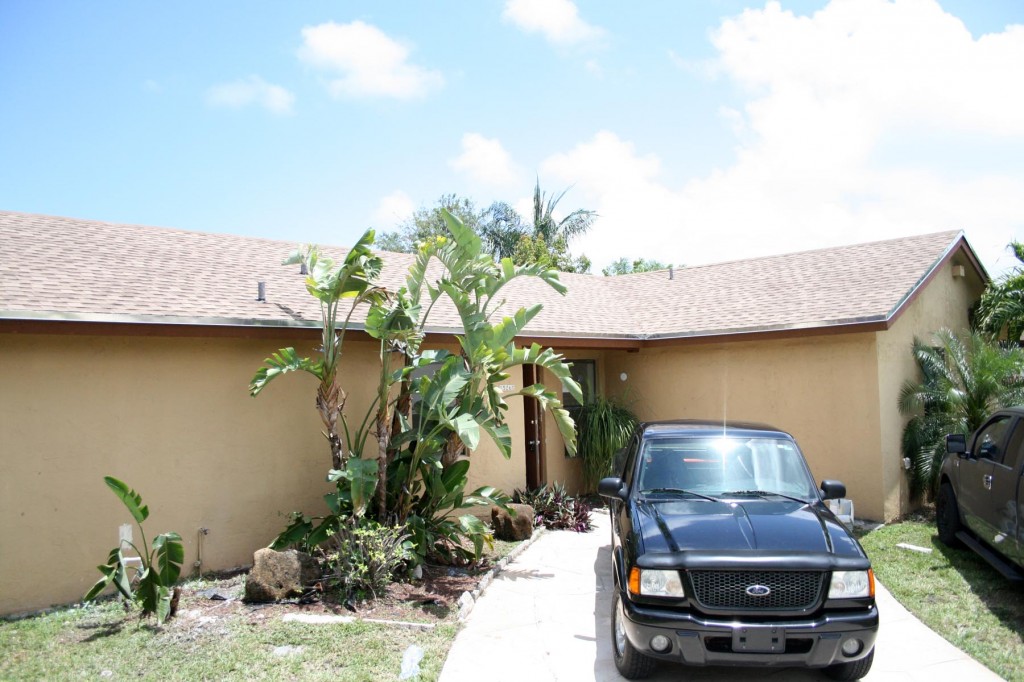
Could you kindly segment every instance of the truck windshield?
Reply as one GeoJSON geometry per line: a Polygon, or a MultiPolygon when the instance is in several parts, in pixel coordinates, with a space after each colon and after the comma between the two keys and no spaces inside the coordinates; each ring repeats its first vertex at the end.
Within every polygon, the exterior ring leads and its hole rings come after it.
{"type": "Polygon", "coordinates": [[[639,488],[642,493],[674,488],[713,497],[727,496],[736,491],[757,491],[763,495],[776,494],[809,502],[815,498],[815,486],[805,466],[802,455],[792,441],[785,439],[764,438],[744,439],[725,437],[696,438],[692,437],[665,437],[646,440],[641,450],[639,475],[639,488]]]}

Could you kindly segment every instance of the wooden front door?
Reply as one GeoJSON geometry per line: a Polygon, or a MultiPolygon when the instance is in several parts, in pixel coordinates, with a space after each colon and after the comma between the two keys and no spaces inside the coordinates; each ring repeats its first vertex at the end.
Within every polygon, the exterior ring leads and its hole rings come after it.
{"type": "MultiPolygon", "coordinates": [[[[531,490],[544,485],[545,481],[545,470],[543,440],[543,415],[536,398],[524,397],[524,430],[526,466],[526,487],[531,490]]],[[[535,365],[529,364],[523,366],[523,387],[538,383],[539,377],[539,371],[535,365]]]]}

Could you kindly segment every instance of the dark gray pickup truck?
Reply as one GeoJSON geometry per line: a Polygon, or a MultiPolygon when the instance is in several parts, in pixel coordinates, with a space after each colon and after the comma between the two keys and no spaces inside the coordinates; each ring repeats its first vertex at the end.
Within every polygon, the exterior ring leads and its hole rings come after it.
{"type": "Polygon", "coordinates": [[[1024,501],[1024,481],[1021,476],[1024,465],[1024,406],[997,411],[970,437],[955,433],[946,437],[946,454],[940,472],[940,484],[936,507],[938,534],[943,543],[952,546],[964,544],[979,554],[1008,579],[1018,581],[1024,579],[1024,530],[1021,526],[1021,505],[1024,501]]]}
{"type": "Polygon", "coordinates": [[[678,421],[640,424],[627,447],[620,476],[601,480],[598,491],[611,501],[613,570],[615,577],[611,633],[616,665],[621,675],[631,679],[650,675],[659,659],[692,665],[793,666],[820,668],[836,680],[860,679],[871,667],[878,624],[871,564],[857,541],[828,509],[823,500],[845,496],[845,487],[837,481],[824,481],[817,487],[796,443],[790,434],[762,425],[678,421]]]}

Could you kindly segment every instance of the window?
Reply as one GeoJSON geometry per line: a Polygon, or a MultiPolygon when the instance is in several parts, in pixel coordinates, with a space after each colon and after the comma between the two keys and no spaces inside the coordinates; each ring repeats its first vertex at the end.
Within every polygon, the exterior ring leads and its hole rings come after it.
{"type": "Polygon", "coordinates": [[[1010,437],[1002,462],[1003,465],[1012,469],[1017,469],[1021,462],[1021,453],[1024,448],[1024,421],[1018,420],[1017,424],[1014,429],[1010,437]]]}
{"type": "Polygon", "coordinates": [[[644,441],[639,472],[641,490],[682,489],[715,497],[729,492],[757,490],[798,497],[809,500],[815,499],[814,482],[810,479],[800,454],[794,443],[786,439],[756,438],[744,440],[726,437],[704,438],[654,438],[644,441]]]}
{"type": "MultiPolygon", "coordinates": [[[[597,390],[596,377],[596,360],[573,360],[570,372],[573,379],[579,383],[585,400],[589,397],[595,395],[597,390]]],[[[563,390],[562,401],[563,405],[567,408],[579,406],[580,404],[569,392],[563,390]]]]}
{"type": "Polygon", "coordinates": [[[1002,461],[1003,457],[1002,445],[1007,429],[1010,425],[1012,419],[1008,416],[1001,416],[992,420],[979,431],[974,443],[973,454],[977,457],[991,460],[998,463],[1002,461]]]}

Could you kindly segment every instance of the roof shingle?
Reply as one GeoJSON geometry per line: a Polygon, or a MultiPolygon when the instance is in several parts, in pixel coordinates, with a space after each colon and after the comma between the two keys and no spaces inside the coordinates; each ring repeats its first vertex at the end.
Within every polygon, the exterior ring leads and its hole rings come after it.
{"type": "MultiPolygon", "coordinates": [[[[298,267],[279,264],[298,245],[282,241],[0,211],[0,319],[59,319],[213,325],[316,326],[321,319],[317,302],[306,293],[298,267]],[[257,280],[267,283],[267,303],[257,301],[257,280]]],[[[793,328],[818,327],[888,319],[962,236],[952,231],[877,242],[677,269],[671,279],[666,271],[611,277],[571,274],[560,275],[569,292],[562,297],[539,280],[516,279],[504,289],[507,311],[541,302],[544,308],[527,330],[534,337],[646,338],[699,336],[793,328]]],[[[394,288],[402,284],[412,255],[386,253],[382,284],[394,288]]],[[[451,305],[440,305],[432,312],[430,329],[446,331],[458,328],[458,319],[451,305]]],[[[340,258],[346,249],[327,248],[332,257],[340,258]]]]}

